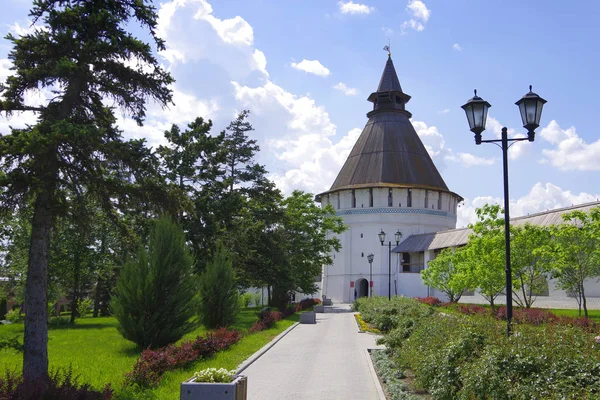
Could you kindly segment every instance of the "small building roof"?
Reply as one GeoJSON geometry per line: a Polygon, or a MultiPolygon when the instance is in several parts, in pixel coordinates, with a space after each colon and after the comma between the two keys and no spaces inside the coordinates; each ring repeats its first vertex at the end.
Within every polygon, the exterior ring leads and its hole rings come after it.
{"type": "MultiPolygon", "coordinates": [[[[451,247],[455,247],[467,244],[472,230],[468,228],[460,228],[451,230],[436,232],[412,235],[407,238],[392,250],[397,253],[409,252],[419,252],[429,250],[436,250],[451,247]]],[[[514,218],[511,218],[511,225],[522,225],[528,223],[534,225],[547,226],[559,224],[563,222],[562,215],[569,212],[577,210],[587,212],[593,208],[600,207],[600,201],[588,203],[562,208],[552,210],[514,218]]]]}

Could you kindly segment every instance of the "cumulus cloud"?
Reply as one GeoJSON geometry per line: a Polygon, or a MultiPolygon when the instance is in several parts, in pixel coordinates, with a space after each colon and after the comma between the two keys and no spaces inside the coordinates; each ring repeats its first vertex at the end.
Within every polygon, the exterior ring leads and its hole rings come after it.
{"type": "Polygon", "coordinates": [[[355,3],[351,0],[346,2],[340,1],[339,0],[338,4],[341,14],[370,14],[375,11],[375,8],[364,4],[355,3]]]}
{"type": "MultiPolygon", "coordinates": [[[[508,152],[509,159],[514,160],[518,159],[529,153],[531,150],[532,143],[528,141],[521,141],[512,144],[508,152]]],[[[488,117],[486,125],[486,129],[492,131],[497,139],[501,138],[501,133],[503,126],[498,120],[493,117],[489,116],[488,117]]],[[[508,138],[524,138],[527,136],[524,134],[519,132],[512,128],[508,128],[508,138]]]]}
{"type": "Polygon", "coordinates": [[[452,47],[455,50],[460,52],[461,50],[462,52],[462,48],[459,43],[454,43],[452,47]]]}
{"type": "MultiPolygon", "coordinates": [[[[510,211],[511,217],[516,217],[579,204],[592,202],[600,198],[600,194],[595,194],[583,192],[578,193],[573,193],[568,190],[564,190],[557,186],[551,183],[545,183],[537,182],[526,195],[516,199],[510,199],[510,211]]],[[[457,227],[464,227],[477,221],[475,209],[481,207],[486,204],[498,204],[503,206],[504,200],[500,198],[488,196],[479,196],[472,199],[467,199],[459,205],[458,212],[457,227]]]]}
{"type": "Polygon", "coordinates": [[[410,28],[420,32],[424,30],[426,24],[430,16],[431,12],[427,7],[423,1],[419,0],[409,0],[407,7],[407,11],[411,14],[411,19],[404,21],[402,25],[403,33],[406,33],[405,29],[410,28]]]}
{"type": "Polygon", "coordinates": [[[340,82],[333,86],[333,88],[338,90],[342,92],[347,96],[353,96],[357,94],[358,93],[356,88],[352,88],[347,86],[347,85],[342,82],[340,82]]]}
{"type": "Polygon", "coordinates": [[[330,75],[330,70],[321,64],[319,60],[309,60],[303,59],[300,63],[292,62],[291,66],[296,69],[312,74],[319,76],[325,77],[330,75]]]}
{"type": "Polygon", "coordinates": [[[543,161],[548,162],[553,166],[563,170],[596,171],[600,170],[600,139],[592,143],[588,143],[577,134],[575,127],[571,127],[567,129],[562,129],[556,121],[552,120],[546,127],[542,129],[540,135],[543,139],[552,144],[555,148],[542,150],[544,157],[543,161]]]}
{"type": "Polygon", "coordinates": [[[157,35],[166,40],[167,49],[159,54],[171,65],[182,63],[192,63],[201,60],[208,60],[226,69],[229,74],[235,79],[242,79],[254,71],[258,71],[268,77],[266,69],[266,57],[262,52],[254,47],[254,32],[252,26],[240,16],[222,19],[216,16],[210,3],[205,0],[172,0],[161,4],[158,13],[157,35]]]}
{"type": "Polygon", "coordinates": [[[483,158],[467,153],[456,153],[450,148],[446,147],[446,143],[443,136],[435,126],[428,126],[424,121],[412,121],[414,128],[429,154],[438,167],[443,168],[446,161],[457,163],[465,167],[480,166],[485,166],[495,164],[495,159],[483,158]]]}

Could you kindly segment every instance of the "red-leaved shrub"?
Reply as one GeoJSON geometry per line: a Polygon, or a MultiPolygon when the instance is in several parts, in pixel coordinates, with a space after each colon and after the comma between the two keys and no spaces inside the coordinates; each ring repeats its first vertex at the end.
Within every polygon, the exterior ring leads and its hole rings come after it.
{"type": "Polygon", "coordinates": [[[226,328],[220,328],[214,332],[209,333],[204,337],[199,336],[195,340],[183,342],[181,345],[170,345],[155,350],[149,349],[144,350],[134,365],[132,371],[126,374],[126,382],[131,385],[136,385],[142,387],[155,386],[159,383],[162,376],[166,371],[185,366],[200,358],[208,358],[212,356],[216,353],[227,348],[241,339],[241,332],[234,330],[229,330],[226,328]]]}
{"type": "Polygon", "coordinates": [[[426,304],[432,306],[439,306],[442,302],[436,297],[429,296],[427,297],[418,297],[415,299],[421,303],[426,304]]]}
{"type": "Polygon", "coordinates": [[[274,311],[267,309],[259,312],[259,320],[253,324],[253,325],[249,330],[250,333],[258,332],[264,330],[271,328],[276,322],[282,319],[283,315],[280,311],[274,311]]]}
{"type": "Polygon", "coordinates": [[[94,390],[87,384],[78,385],[78,376],[73,376],[72,367],[66,369],[60,369],[50,374],[50,382],[46,385],[38,385],[36,388],[28,387],[27,397],[25,397],[23,380],[21,376],[14,372],[6,371],[5,376],[0,378],[0,400],[44,399],[85,400],[107,400],[113,398],[113,390],[107,384],[103,391],[98,391],[94,390]]]}

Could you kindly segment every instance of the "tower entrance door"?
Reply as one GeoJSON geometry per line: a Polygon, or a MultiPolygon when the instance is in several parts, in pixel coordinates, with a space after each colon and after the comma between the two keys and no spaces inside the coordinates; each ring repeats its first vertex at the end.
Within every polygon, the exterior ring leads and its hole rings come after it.
{"type": "Polygon", "coordinates": [[[362,278],[357,280],[355,284],[357,288],[357,297],[368,297],[368,282],[366,279],[362,278]]]}

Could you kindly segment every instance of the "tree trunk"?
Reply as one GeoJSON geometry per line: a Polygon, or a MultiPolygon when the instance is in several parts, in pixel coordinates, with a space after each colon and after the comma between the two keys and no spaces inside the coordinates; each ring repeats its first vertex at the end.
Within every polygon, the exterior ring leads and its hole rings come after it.
{"type": "Polygon", "coordinates": [[[99,276],[98,279],[95,292],[94,299],[93,317],[98,317],[98,315],[100,307],[101,296],[103,288],[103,280],[101,276],[99,276]]]}
{"type": "Polygon", "coordinates": [[[26,391],[36,386],[45,384],[48,380],[48,358],[47,343],[48,339],[47,316],[47,278],[49,254],[49,247],[51,235],[53,212],[51,204],[54,186],[51,182],[47,182],[37,196],[35,202],[31,228],[31,234],[26,284],[25,303],[26,309],[24,339],[23,370],[24,387],[26,391]]]}
{"type": "Polygon", "coordinates": [[[75,323],[75,319],[77,315],[77,305],[79,298],[79,294],[81,258],[80,255],[81,247],[80,249],[79,245],[74,255],[74,275],[72,293],[70,322],[71,324],[75,323]]]}
{"type": "Polygon", "coordinates": [[[588,316],[587,304],[584,290],[583,280],[580,285],[580,290],[583,307],[585,319],[586,318],[587,320],[588,316]]]}

